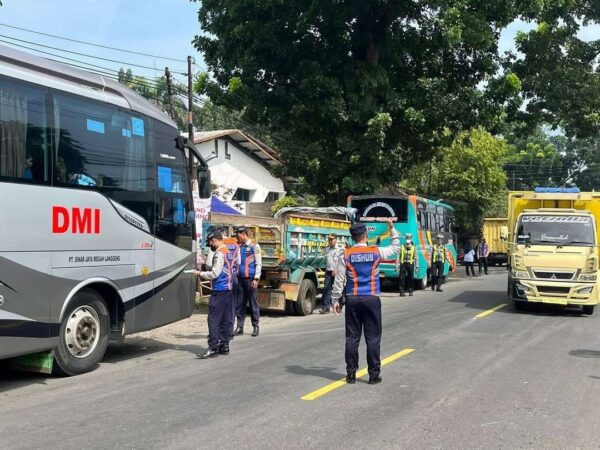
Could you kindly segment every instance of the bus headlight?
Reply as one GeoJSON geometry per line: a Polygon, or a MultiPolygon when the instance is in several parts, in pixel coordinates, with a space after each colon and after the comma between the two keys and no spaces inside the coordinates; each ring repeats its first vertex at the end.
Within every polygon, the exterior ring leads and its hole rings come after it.
{"type": "Polygon", "coordinates": [[[529,274],[527,271],[517,270],[512,270],[512,277],[518,279],[526,279],[530,278],[529,274]]]}
{"type": "Polygon", "coordinates": [[[596,281],[597,279],[597,274],[593,273],[595,274],[581,274],[579,277],[579,281],[585,281],[589,282],[596,281]]]}

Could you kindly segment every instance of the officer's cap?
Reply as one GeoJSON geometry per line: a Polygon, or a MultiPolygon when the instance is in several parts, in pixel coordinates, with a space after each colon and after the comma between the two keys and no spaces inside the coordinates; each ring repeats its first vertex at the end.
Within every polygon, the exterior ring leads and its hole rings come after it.
{"type": "Polygon", "coordinates": [[[221,240],[223,239],[223,235],[221,231],[217,230],[215,230],[208,234],[207,238],[207,242],[208,242],[213,239],[221,240]]]}
{"type": "Polygon", "coordinates": [[[248,234],[249,232],[248,228],[245,226],[239,226],[235,231],[236,234],[244,233],[248,234]]]}
{"type": "Polygon", "coordinates": [[[359,222],[354,222],[350,227],[350,234],[354,236],[361,235],[367,232],[366,224],[365,226],[364,224],[359,222]]]}
{"type": "Polygon", "coordinates": [[[444,236],[440,234],[438,236],[437,234],[437,238],[438,240],[442,239],[443,241],[444,237],[444,236]]]}

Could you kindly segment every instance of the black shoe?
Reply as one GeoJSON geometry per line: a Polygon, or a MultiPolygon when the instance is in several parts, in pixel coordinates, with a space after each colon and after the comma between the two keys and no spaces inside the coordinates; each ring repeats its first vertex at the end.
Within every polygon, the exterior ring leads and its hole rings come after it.
{"type": "Polygon", "coordinates": [[[330,310],[328,309],[322,309],[318,312],[320,312],[320,314],[326,314],[330,312],[330,310]]]}
{"type": "Polygon", "coordinates": [[[356,382],[356,375],[354,372],[352,373],[347,374],[346,379],[347,384],[355,384],[356,382]]]}
{"type": "Polygon", "coordinates": [[[230,352],[229,344],[220,344],[218,351],[218,353],[224,355],[228,355],[230,352]]]}
{"type": "Polygon", "coordinates": [[[209,348],[203,353],[198,353],[196,356],[200,359],[207,359],[216,357],[219,353],[218,350],[214,350],[209,348]]]}
{"type": "Polygon", "coordinates": [[[433,292],[435,289],[435,287],[432,286],[431,289],[433,292]]]}
{"type": "Polygon", "coordinates": [[[254,327],[253,331],[251,335],[252,337],[256,337],[259,336],[259,328],[258,326],[254,326],[254,327]]]}
{"type": "Polygon", "coordinates": [[[401,292],[400,295],[400,297],[404,297],[407,295],[403,292],[401,292]]]}
{"type": "Polygon", "coordinates": [[[377,384],[382,382],[382,377],[380,376],[376,376],[378,377],[370,378],[368,383],[371,385],[377,384]]]}
{"type": "Polygon", "coordinates": [[[409,296],[413,296],[413,292],[409,292],[409,296]]]}
{"type": "Polygon", "coordinates": [[[437,292],[442,292],[444,291],[440,288],[437,288],[437,292]]]}
{"type": "Polygon", "coordinates": [[[237,328],[234,333],[236,335],[243,335],[244,333],[243,329],[241,328],[237,328]]]}

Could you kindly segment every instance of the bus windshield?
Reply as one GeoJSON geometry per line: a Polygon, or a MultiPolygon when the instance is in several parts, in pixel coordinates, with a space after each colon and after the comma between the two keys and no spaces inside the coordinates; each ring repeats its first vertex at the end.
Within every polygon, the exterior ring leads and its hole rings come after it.
{"type": "Polygon", "coordinates": [[[553,215],[524,215],[520,218],[517,231],[517,243],[524,244],[565,246],[570,245],[587,246],[591,246],[595,245],[594,229],[591,217],[581,216],[553,215]]]}
{"type": "Polygon", "coordinates": [[[390,217],[396,222],[407,222],[408,218],[408,199],[379,197],[373,197],[371,198],[353,198],[351,204],[352,207],[357,209],[356,216],[356,220],[363,222],[371,222],[384,221],[390,217]]]}

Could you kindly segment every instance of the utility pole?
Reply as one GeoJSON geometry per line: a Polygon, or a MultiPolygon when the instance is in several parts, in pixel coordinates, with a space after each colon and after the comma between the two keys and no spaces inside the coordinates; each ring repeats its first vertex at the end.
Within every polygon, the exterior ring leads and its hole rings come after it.
{"type": "Polygon", "coordinates": [[[175,120],[174,107],[173,100],[173,96],[172,81],[171,74],[168,67],[165,67],[165,74],[167,87],[167,91],[169,108],[169,112],[172,119],[175,120]]]}
{"type": "MultiPolygon", "coordinates": [[[[187,73],[188,79],[188,112],[187,116],[188,126],[188,137],[193,146],[194,143],[194,136],[193,113],[193,91],[192,68],[192,56],[187,56],[188,69],[187,73]]],[[[188,164],[190,180],[196,180],[196,174],[194,171],[194,156],[190,153],[188,158],[189,164],[188,164]]]]}

